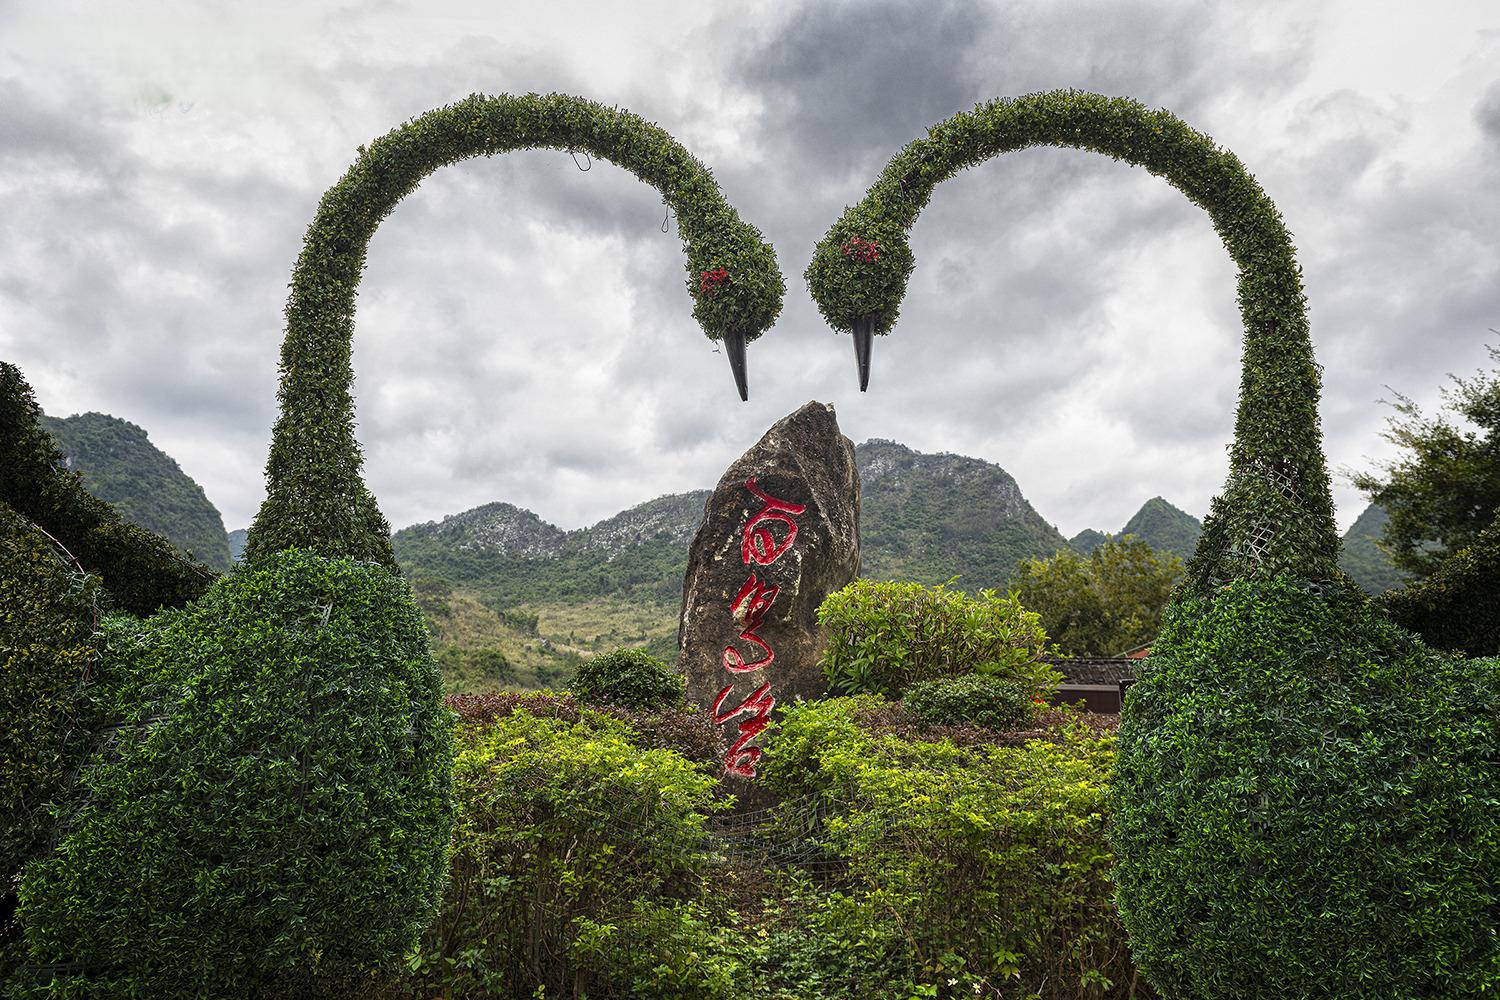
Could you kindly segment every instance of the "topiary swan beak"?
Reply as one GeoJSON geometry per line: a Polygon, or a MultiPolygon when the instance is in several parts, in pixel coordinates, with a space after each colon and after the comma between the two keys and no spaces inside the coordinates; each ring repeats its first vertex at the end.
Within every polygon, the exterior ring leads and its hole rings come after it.
{"type": "Polygon", "coordinates": [[[722,342],[732,370],[737,390],[742,401],[748,401],[746,347],[746,339],[744,331],[728,331],[723,335],[722,342]]]}
{"type": "Polygon", "coordinates": [[[873,317],[859,317],[853,321],[852,330],[858,374],[860,392],[867,391],[869,381],[875,322],[873,317]]]}

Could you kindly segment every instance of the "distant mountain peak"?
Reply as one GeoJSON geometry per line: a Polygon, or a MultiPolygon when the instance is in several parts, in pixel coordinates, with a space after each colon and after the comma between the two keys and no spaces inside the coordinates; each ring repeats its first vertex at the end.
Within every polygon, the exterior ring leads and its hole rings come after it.
{"type": "Polygon", "coordinates": [[[403,531],[423,534],[442,541],[461,551],[475,551],[529,558],[552,558],[561,553],[566,535],[561,529],[543,520],[533,512],[506,502],[497,501],[444,517],[441,521],[414,526],[403,531]]]}
{"type": "Polygon", "coordinates": [[[1119,532],[1110,535],[1093,529],[1086,529],[1069,542],[1075,550],[1087,555],[1106,541],[1120,539],[1127,535],[1134,536],[1158,552],[1173,554],[1184,560],[1190,558],[1202,533],[1202,524],[1198,519],[1182,510],[1159,495],[1146,500],[1119,532]]]}

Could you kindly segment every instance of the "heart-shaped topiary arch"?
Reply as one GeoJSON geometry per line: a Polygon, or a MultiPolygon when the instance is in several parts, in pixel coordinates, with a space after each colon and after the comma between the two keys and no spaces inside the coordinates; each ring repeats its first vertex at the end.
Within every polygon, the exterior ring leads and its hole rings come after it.
{"type": "Polygon", "coordinates": [[[863,390],[868,382],[871,335],[892,330],[915,262],[907,234],[938,184],[962,170],[1003,153],[1038,146],[1066,146],[1097,152],[1141,166],[1164,178],[1205,209],[1239,270],[1239,302],[1244,323],[1243,373],[1228,484],[1205,521],[1204,534],[1188,570],[1191,589],[1202,593],[1231,578],[1289,575],[1313,581],[1337,577],[1338,538],[1318,418],[1320,375],[1311,349],[1300,271],[1289,235],[1274,205],[1240,161],[1169,112],[1151,109],[1130,99],[1069,90],[991,101],[942,122],[894,156],[860,202],[847,209],[819,243],[804,276],[822,314],[833,328],[854,332],[863,390]]]}
{"type": "Polygon", "coordinates": [[[620,165],[660,191],[676,215],[685,250],[693,314],[709,338],[724,342],[742,399],[746,397],[744,347],[772,325],[780,311],[785,286],[772,247],[725,201],[708,169],[660,127],[625,111],[568,95],[474,96],[415,118],[365,147],[344,177],[324,194],[294,270],[281,358],[280,412],[266,469],[268,494],[247,536],[245,558],[254,563],[289,547],[311,548],[326,556],[350,556],[394,566],[387,523],[361,477],[361,453],[354,435],[351,354],[356,294],[369,242],[380,223],[423,178],[447,163],[519,149],[548,148],[583,152],[620,165]]]}

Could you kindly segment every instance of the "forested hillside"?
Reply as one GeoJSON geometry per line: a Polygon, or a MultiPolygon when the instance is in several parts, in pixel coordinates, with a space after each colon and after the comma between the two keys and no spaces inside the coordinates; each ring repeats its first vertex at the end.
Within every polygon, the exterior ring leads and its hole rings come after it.
{"type": "Polygon", "coordinates": [[[115,506],[126,519],[167,537],[172,543],[214,569],[226,570],[230,563],[230,549],[221,516],[202,489],[177,463],[149,441],[146,431],[133,423],[105,414],[92,412],[64,418],[44,417],[43,422],[67,458],[68,468],[81,472],[84,486],[95,496],[115,506]]]}

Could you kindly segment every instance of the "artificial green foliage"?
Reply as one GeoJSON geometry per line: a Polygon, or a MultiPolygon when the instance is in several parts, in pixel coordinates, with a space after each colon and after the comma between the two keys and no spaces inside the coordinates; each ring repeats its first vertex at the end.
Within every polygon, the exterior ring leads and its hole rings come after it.
{"type": "Polygon", "coordinates": [[[34,967],[18,996],[161,997],[364,996],[416,940],[437,906],[450,831],[451,716],[441,703],[441,682],[428,654],[425,627],[404,583],[380,567],[290,550],[221,578],[197,603],[143,621],[123,615],[105,619],[101,674],[88,693],[95,740],[60,818],[58,850],[29,868],[20,888],[20,917],[34,967]],[[52,992],[40,984],[56,973],[52,992]]]}
{"type": "Polygon", "coordinates": [[[911,685],[902,697],[903,703],[921,726],[971,725],[999,729],[1023,724],[1034,712],[1041,698],[1034,688],[1013,680],[976,674],[969,674],[920,682],[911,685]]]}
{"type": "Polygon", "coordinates": [[[410,959],[412,995],[429,998],[566,996],[703,998],[730,997],[726,960],[703,953],[699,931],[731,921],[709,891],[715,858],[703,822],[722,807],[712,775],[667,749],[641,749],[627,723],[600,713],[583,710],[572,722],[516,708],[493,719],[465,725],[459,732],[454,786],[458,817],[453,839],[452,866],[441,912],[410,959]]]}
{"type": "Polygon", "coordinates": [[[124,519],[165,537],[181,552],[188,553],[218,572],[226,571],[231,563],[228,539],[221,516],[201,487],[171,458],[149,440],[146,430],[125,420],[94,411],[63,418],[43,416],[42,423],[66,457],[69,469],[81,473],[83,486],[93,495],[110,504],[124,519]]]}
{"type": "Polygon", "coordinates": [[[52,543],[5,503],[0,501],[0,985],[7,977],[6,944],[19,933],[5,915],[12,912],[15,881],[23,865],[45,851],[54,826],[46,805],[61,796],[87,740],[78,711],[77,692],[90,676],[96,656],[93,634],[97,580],[84,574],[52,543]]]}
{"type": "Polygon", "coordinates": [[[733,333],[753,341],[776,320],[785,289],[772,247],[725,201],[708,169],[661,128],[623,110],[564,95],[475,96],[417,117],[363,148],[349,172],[323,196],[293,274],[281,360],[280,413],[266,470],[268,495],[247,537],[246,558],[253,562],[283,548],[302,547],[394,565],[387,524],[360,477],[361,454],[354,436],[351,352],[356,293],[370,240],[379,224],[420,181],[439,167],[472,157],[535,147],[579,151],[620,165],[659,191],[676,214],[687,257],[687,285],[696,319],[711,340],[733,333]]]}
{"type": "Polygon", "coordinates": [[[873,731],[862,718],[877,698],[831,699],[792,706],[771,730],[757,780],[782,799],[789,821],[806,812],[824,858],[837,863],[841,876],[821,893],[803,893],[798,917],[769,950],[773,984],[796,973],[802,981],[788,996],[829,998],[904,997],[1038,997],[1048,1000],[1140,996],[1112,895],[1107,790],[1114,758],[1114,737],[1073,725],[1020,746],[982,745],[961,748],[948,741],[908,741],[873,731]]]}
{"type": "Polygon", "coordinates": [[[1032,691],[1051,691],[1060,678],[1042,659],[1048,652],[1047,637],[1036,614],[1023,608],[1016,598],[985,590],[973,597],[942,585],[929,588],[919,584],[859,580],[828,596],[818,610],[818,622],[827,629],[827,644],[821,664],[831,690],[843,694],[875,693],[898,698],[913,682],[976,673],[1018,681],[1032,691]]]}
{"type": "Polygon", "coordinates": [[[1473,656],[1492,656],[1500,654],[1500,518],[1469,544],[1455,552],[1442,562],[1431,576],[1383,595],[1379,601],[1395,622],[1418,633],[1432,646],[1473,656]]]}
{"type": "Polygon", "coordinates": [[[1017,569],[1014,592],[1024,606],[1038,613],[1043,629],[1063,653],[1070,656],[1120,656],[1152,641],[1160,627],[1161,617],[1185,570],[1176,555],[1158,552],[1143,541],[1128,535],[1100,543],[1085,557],[1072,550],[1059,550],[1050,558],[1024,560],[1017,569]]]}
{"type": "Polygon", "coordinates": [[[569,686],[571,691],[584,703],[594,705],[614,705],[633,710],[643,710],[680,707],[685,701],[685,679],[665,662],[641,649],[620,648],[584,661],[579,665],[569,686]]]}
{"type": "Polygon", "coordinates": [[[100,577],[110,599],[118,606],[135,614],[150,614],[163,607],[176,607],[200,595],[213,582],[214,574],[204,566],[176,552],[165,538],[123,520],[117,511],[82,487],[79,475],[63,470],[64,457],[40,422],[42,414],[29,387],[17,367],[0,362],[0,499],[62,544],[88,572],[100,577]]]}
{"type": "Polygon", "coordinates": [[[1210,599],[1191,599],[1175,606],[1125,706],[1115,775],[1113,836],[1119,902],[1137,962],[1166,998],[1243,998],[1250,983],[1256,996],[1371,1000],[1486,996],[1500,986],[1500,946],[1495,925],[1500,899],[1500,662],[1438,654],[1390,623],[1347,583],[1334,588],[1281,579],[1235,581],[1210,599]]]}
{"type": "Polygon", "coordinates": [[[1239,160],[1168,112],[1149,109],[1135,101],[1076,91],[1056,91],[985,103],[936,125],[893,157],[860,203],[847,209],[819,244],[804,276],[824,318],[836,330],[850,330],[856,318],[872,318],[876,332],[887,333],[895,323],[914,261],[907,234],[938,182],[1001,153],[1038,146],[1063,146],[1090,150],[1143,167],[1170,182],[1207,213],[1239,270],[1239,303],[1245,329],[1242,384],[1228,484],[1204,524],[1204,535],[1188,571],[1189,587],[1205,594],[1221,581],[1244,576],[1268,577],[1285,574],[1311,579],[1336,578],[1337,535],[1317,412],[1320,376],[1311,351],[1300,272],[1289,235],[1274,205],[1239,160]],[[876,243],[875,255],[860,249],[876,243]]]}
{"type": "MultiPolygon", "coordinates": [[[[1399,458],[1384,465],[1380,472],[1356,475],[1353,482],[1389,515],[1383,526],[1383,547],[1398,568],[1416,576],[1435,574],[1446,558],[1474,545],[1500,512],[1500,369],[1465,378],[1452,376],[1453,386],[1442,393],[1450,413],[1428,418],[1414,401],[1398,394],[1385,438],[1403,450],[1399,458]]],[[[1500,346],[1489,346],[1490,360],[1500,364],[1500,346]]]]}

